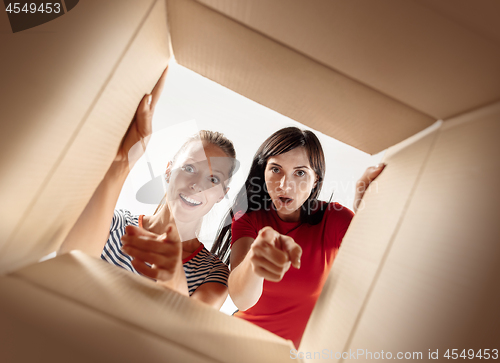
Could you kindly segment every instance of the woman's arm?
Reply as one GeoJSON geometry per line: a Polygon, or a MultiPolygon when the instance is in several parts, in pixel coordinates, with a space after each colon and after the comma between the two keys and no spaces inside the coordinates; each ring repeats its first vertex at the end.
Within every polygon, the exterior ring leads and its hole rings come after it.
{"type": "Polygon", "coordinates": [[[256,274],[253,269],[251,260],[252,258],[251,246],[255,239],[248,237],[243,237],[234,242],[231,248],[231,272],[228,279],[229,293],[234,304],[242,311],[246,310],[254,305],[259,300],[262,293],[264,278],[256,274]]]}
{"type": "Polygon", "coordinates": [[[228,295],[228,288],[221,283],[213,282],[208,282],[201,285],[195,290],[191,296],[191,298],[196,300],[201,301],[209,305],[218,310],[221,308],[226,299],[228,295]]]}
{"type": "Polygon", "coordinates": [[[163,88],[167,70],[165,71],[150,95],[145,95],[141,101],[134,117],[121,143],[113,162],[82,213],[59,248],[58,255],[75,249],[79,249],[95,257],[100,256],[103,248],[109,236],[109,227],[111,223],[114,209],[123,185],[131,168],[142,155],[146,147],[147,142],[151,134],[151,123],[154,109],[163,88]],[[142,148],[134,148],[139,152],[130,153],[131,148],[138,142],[142,142],[142,148]]]}
{"type": "Polygon", "coordinates": [[[123,184],[129,172],[129,167],[127,162],[114,161],[88,203],[84,210],[58,250],[58,255],[76,249],[80,250],[92,256],[99,257],[109,236],[109,230],[113,215],[113,211],[120,193],[123,184]]]}
{"type": "Polygon", "coordinates": [[[270,227],[264,227],[259,233],[255,240],[249,237],[243,237],[234,242],[231,251],[231,266],[232,270],[229,279],[229,293],[233,301],[239,310],[245,311],[257,303],[261,296],[263,291],[263,284],[264,280],[279,282],[292,264],[296,268],[300,268],[300,259],[302,252],[301,247],[290,237],[278,233],[270,227]]]}
{"type": "MultiPolygon", "coordinates": [[[[187,282],[182,263],[182,243],[179,238],[174,225],[169,225],[166,233],[161,236],[138,227],[132,226],[126,226],[126,233],[122,238],[123,246],[123,250],[133,258],[132,264],[137,271],[143,275],[156,280],[158,284],[164,287],[175,291],[189,297],[187,282]]],[[[215,282],[207,282],[198,287],[190,297],[208,304],[219,310],[228,295],[228,288],[222,284],[215,282]]]]}

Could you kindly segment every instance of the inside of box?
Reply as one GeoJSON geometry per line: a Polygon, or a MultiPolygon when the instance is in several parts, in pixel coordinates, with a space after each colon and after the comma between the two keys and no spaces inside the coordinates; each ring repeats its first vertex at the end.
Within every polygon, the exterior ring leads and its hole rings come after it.
{"type": "MultiPolygon", "coordinates": [[[[432,349],[492,347],[498,338],[500,296],[494,287],[498,275],[498,207],[500,200],[495,183],[499,176],[498,143],[500,108],[500,43],[498,29],[486,15],[480,23],[466,5],[454,6],[449,2],[362,2],[319,1],[314,6],[298,0],[260,1],[186,0],[88,1],[80,2],[71,12],[42,26],[13,35],[2,33],[2,66],[1,70],[3,113],[1,140],[1,219],[4,232],[0,242],[0,274],[13,273],[2,277],[2,320],[16,332],[2,341],[18,343],[29,325],[50,337],[65,337],[66,321],[51,315],[56,305],[62,317],[72,317],[91,348],[83,353],[94,358],[108,344],[119,344],[110,334],[119,330],[130,339],[138,339],[154,358],[162,352],[172,352],[173,360],[189,357],[190,361],[228,361],[246,351],[241,361],[289,359],[290,344],[216,312],[199,313],[210,318],[185,325],[174,320],[173,329],[159,334],[151,324],[140,322],[135,325],[100,308],[98,272],[102,264],[95,266],[83,256],[70,255],[22,270],[17,270],[56,249],[80,214],[109,165],[141,97],[152,88],[173,53],[180,64],[239,93],[315,129],[371,154],[393,145],[385,160],[388,165],[378,183],[379,191],[366,194],[366,208],[356,216],[348,232],[324,290],[310,320],[301,348],[309,351],[358,349],[425,352],[432,349]],[[234,341],[230,355],[178,342],[176,336],[194,335],[192,342],[201,342],[209,333],[215,341],[234,341]],[[75,285],[55,279],[61,270],[78,273],[81,281],[75,285]],[[93,323],[104,329],[93,338],[93,323]],[[37,310],[27,301],[39,301],[37,310]],[[202,330],[219,325],[225,329],[202,330]]],[[[201,308],[167,293],[163,306],[176,307],[164,316],[173,318],[180,308],[186,316],[201,308]]],[[[147,300],[153,288],[123,280],[119,272],[99,272],[124,283],[122,293],[135,289],[138,299],[147,300]]],[[[60,360],[83,347],[66,334],[69,348],[60,350],[60,360]]],[[[481,14],[498,13],[498,4],[479,2],[476,9],[481,14]]],[[[8,29],[7,17],[0,15],[0,29],[8,29]]],[[[130,346],[126,352],[133,355],[139,351],[130,346]]]]}

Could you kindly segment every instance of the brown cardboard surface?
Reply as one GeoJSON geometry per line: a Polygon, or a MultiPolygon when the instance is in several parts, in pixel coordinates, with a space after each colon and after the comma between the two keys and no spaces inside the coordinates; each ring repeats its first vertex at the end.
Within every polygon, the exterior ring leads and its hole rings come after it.
{"type": "MultiPolygon", "coordinates": [[[[74,317],[64,328],[50,332],[56,334],[67,334],[68,329],[76,334],[86,334],[88,328],[102,326],[106,335],[120,334],[120,328],[105,326],[110,322],[124,324],[144,336],[139,338],[139,344],[151,340],[153,352],[176,347],[182,351],[189,350],[191,355],[205,357],[205,361],[237,362],[271,361],[275,362],[288,361],[292,347],[291,343],[254,325],[239,319],[221,313],[206,305],[160,287],[148,279],[135,275],[101,260],[90,257],[80,252],[75,251],[41,263],[29,266],[3,278],[4,283],[14,286],[6,294],[4,301],[13,301],[9,310],[2,310],[2,315],[7,314],[15,307],[15,300],[24,296],[13,293],[18,286],[9,281],[17,281],[22,291],[26,284],[33,286],[28,294],[46,296],[50,300],[61,300],[52,309],[50,303],[41,310],[33,299],[23,302],[19,310],[28,310],[35,315],[42,313],[46,317],[63,314],[57,306],[66,306],[71,310],[82,310],[71,312],[74,317]],[[101,315],[103,322],[98,320],[85,321],[87,315],[101,315]],[[154,343],[159,339],[168,342],[168,347],[154,347],[154,343]]],[[[139,337],[126,337],[132,342],[139,337]]],[[[91,343],[97,345],[96,338],[91,338],[91,343]]],[[[45,325],[51,326],[49,318],[45,325]]],[[[176,358],[171,361],[184,361],[176,358]]],[[[136,350],[132,343],[130,349],[136,350]]],[[[127,344],[125,339],[122,343],[127,344]]],[[[88,352],[94,354],[93,350],[88,352]]]]}
{"type": "Polygon", "coordinates": [[[409,204],[382,270],[348,347],[361,347],[369,349],[383,348],[388,350],[417,351],[439,350],[442,356],[447,349],[495,349],[500,339],[500,321],[498,283],[500,272],[500,228],[498,221],[500,198],[498,191],[498,181],[500,177],[500,145],[497,140],[500,133],[500,102],[487,108],[444,123],[409,204]]]}
{"type": "MultiPolygon", "coordinates": [[[[374,153],[429,126],[438,117],[456,114],[499,98],[500,51],[493,30],[445,7],[434,6],[432,2],[318,1],[317,7],[303,7],[304,2],[259,1],[224,2],[220,0],[167,0],[173,48],[180,63],[258,102],[365,151],[374,153]],[[332,40],[326,46],[315,38],[332,40]]],[[[498,340],[500,294],[496,286],[500,274],[498,212],[500,105],[495,104],[435,126],[388,150],[385,162],[389,165],[365,197],[366,208],[356,215],[306,330],[301,351],[365,349],[372,351],[422,351],[452,348],[491,348],[498,340]]],[[[2,232],[0,240],[0,273],[14,270],[56,249],[85,205],[106,170],[143,94],[150,91],[168,61],[169,49],[164,0],[108,1],[86,0],[73,11],[43,26],[17,34],[2,34],[2,129],[0,135],[0,189],[2,232]]],[[[0,310],[2,354],[15,360],[55,354],[54,361],[95,360],[159,360],[170,354],[173,361],[280,361],[289,359],[289,343],[255,326],[227,316],[174,293],[165,292],[152,283],[100,261],[76,253],[25,268],[0,279],[0,310]],[[24,349],[26,340],[31,342],[32,350],[24,349]]],[[[0,29],[5,29],[5,14],[0,15],[0,29]]]]}
{"type": "Polygon", "coordinates": [[[359,349],[371,352],[391,352],[394,358],[398,352],[422,352],[424,359],[428,359],[428,352],[439,349],[441,358],[448,349],[493,349],[500,336],[498,307],[500,296],[496,287],[500,269],[498,261],[500,233],[497,219],[500,196],[497,190],[497,181],[500,176],[500,147],[497,139],[500,132],[500,102],[490,106],[446,122],[426,136],[390,150],[385,161],[388,165],[378,180],[378,192],[371,191],[366,197],[367,208],[356,216],[347,233],[327,283],[310,320],[301,347],[305,351],[319,351],[330,348],[333,352],[350,352],[359,349]]]}
{"type": "Polygon", "coordinates": [[[111,317],[73,301],[39,288],[28,282],[13,278],[0,277],[0,288],[3,292],[0,298],[0,323],[2,327],[0,331],[0,345],[3,361],[15,363],[20,362],[52,362],[56,363],[79,362],[110,362],[121,361],[125,362],[154,361],[211,363],[215,361],[184,346],[176,344],[158,335],[122,320],[111,317]]]}
{"type": "MultiPolygon", "coordinates": [[[[180,64],[245,96],[328,135],[369,153],[376,153],[420,131],[433,123],[434,119],[349,77],[329,66],[253,30],[193,0],[168,0],[168,15],[173,49],[176,59],[180,64]]],[[[316,43],[316,37],[307,31],[308,43],[316,43]]],[[[281,17],[273,23],[288,27],[281,17]]]]}
{"type": "Polygon", "coordinates": [[[62,240],[83,209],[108,167],[143,95],[149,93],[167,64],[169,53],[164,1],[87,1],[79,5],[78,9],[40,27],[13,35],[2,35],[2,41],[10,51],[2,65],[2,82],[6,82],[1,94],[5,119],[12,122],[2,122],[0,167],[2,171],[0,194],[2,202],[0,217],[3,232],[0,245],[0,274],[37,260],[46,254],[57,249],[62,240]],[[15,65],[19,60],[23,60],[25,69],[15,65]],[[24,107],[24,100],[29,100],[30,106],[24,107]]]}
{"type": "Polygon", "coordinates": [[[314,3],[300,0],[197,0],[200,2],[250,28],[376,90],[437,119],[450,117],[500,99],[500,29],[497,16],[500,12],[500,3],[496,1],[455,1],[451,0],[404,1],[394,0],[372,1],[315,0],[314,3]]]}
{"type": "Polygon", "coordinates": [[[473,2],[466,0],[418,0],[427,7],[468,29],[499,45],[500,45],[500,28],[498,25],[498,14],[500,5],[497,1],[485,0],[477,0],[473,2]]]}
{"type": "Polygon", "coordinates": [[[329,276],[307,326],[300,348],[305,351],[320,351],[327,349],[337,352],[342,352],[358,319],[360,311],[364,308],[365,300],[377,278],[381,262],[384,258],[391,244],[391,240],[399,227],[401,217],[410,200],[419,176],[435,140],[438,130],[439,123],[403,145],[395,146],[396,152],[388,150],[384,161],[387,165],[383,172],[370,188],[364,198],[365,206],[361,205],[346,234],[329,276]]]}

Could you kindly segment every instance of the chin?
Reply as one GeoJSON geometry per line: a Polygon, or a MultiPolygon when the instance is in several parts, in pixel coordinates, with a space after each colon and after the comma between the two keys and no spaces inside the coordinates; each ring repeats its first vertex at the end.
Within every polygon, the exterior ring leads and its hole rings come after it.
{"type": "Polygon", "coordinates": [[[292,210],[286,208],[282,208],[284,209],[280,210],[280,213],[284,215],[292,215],[296,213],[298,209],[292,210]]]}
{"type": "Polygon", "coordinates": [[[200,213],[203,211],[190,211],[186,210],[179,205],[177,205],[172,208],[172,212],[173,218],[175,222],[188,223],[190,223],[200,219],[205,215],[200,213]]]}
{"type": "Polygon", "coordinates": [[[278,207],[275,205],[278,204],[273,202],[274,208],[275,206],[276,211],[284,215],[289,215],[293,214],[299,209],[294,206],[287,206],[281,205],[278,207]]]}

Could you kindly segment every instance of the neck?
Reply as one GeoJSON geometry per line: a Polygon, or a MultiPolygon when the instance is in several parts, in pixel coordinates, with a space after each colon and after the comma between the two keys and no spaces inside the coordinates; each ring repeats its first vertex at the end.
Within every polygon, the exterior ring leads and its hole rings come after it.
{"type": "Polygon", "coordinates": [[[183,242],[183,251],[192,252],[199,247],[200,243],[196,236],[197,231],[200,229],[200,222],[198,221],[188,223],[184,223],[179,221],[175,221],[169,210],[168,204],[163,204],[155,215],[147,216],[143,216],[143,228],[150,232],[160,235],[165,232],[169,224],[175,224],[181,241],[183,242]]]}
{"type": "Polygon", "coordinates": [[[300,221],[300,208],[291,213],[292,214],[284,214],[276,210],[278,216],[282,221],[287,222],[296,222],[300,221]]]}
{"type": "Polygon", "coordinates": [[[143,217],[143,228],[150,232],[160,235],[165,233],[168,225],[172,222],[170,218],[170,214],[168,208],[164,205],[159,208],[157,213],[153,215],[143,217]]]}
{"type": "Polygon", "coordinates": [[[186,252],[183,254],[183,258],[185,258],[189,256],[189,254],[193,253],[201,244],[201,242],[196,238],[186,241],[183,241],[183,252],[186,252]]]}

